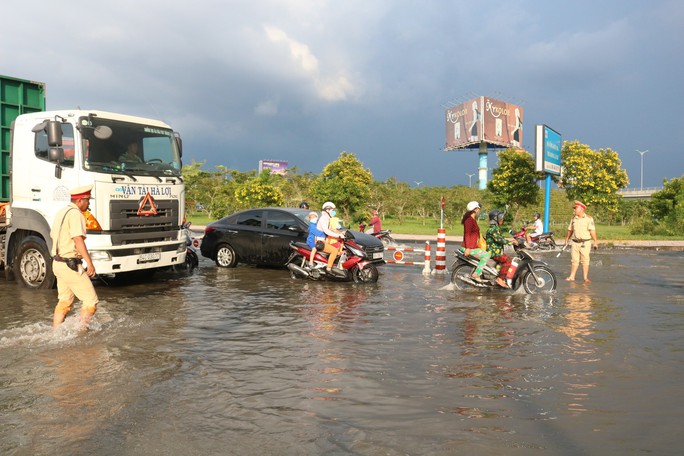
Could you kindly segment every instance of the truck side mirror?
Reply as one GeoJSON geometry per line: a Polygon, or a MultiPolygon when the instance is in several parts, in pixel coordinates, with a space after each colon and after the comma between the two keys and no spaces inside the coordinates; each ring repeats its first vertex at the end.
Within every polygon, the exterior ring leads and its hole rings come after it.
{"type": "MultiPolygon", "coordinates": [[[[48,152],[48,160],[55,163],[55,178],[61,179],[62,170],[61,163],[64,159],[64,152],[63,148],[59,147],[49,147],[48,152]]],[[[61,134],[61,128],[60,131],[61,134]]]]}
{"type": "Polygon", "coordinates": [[[48,152],[48,161],[53,162],[59,163],[63,161],[64,159],[64,152],[63,148],[59,147],[49,147],[48,152]]]}
{"type": "Polygon", "coordinates": [[[61,123],[57,121],[52,120],[47,122],[47,132],[48,146],[53,147],[58,147],[62,146],[62,132],[61,123]]]}
{"type": "Polygon", "coordinates": [[[174,138],[176,142],[179,152],[179,156],[182,157],[182,140],[179,133],[175,132],[174,133],[174,138]]]}

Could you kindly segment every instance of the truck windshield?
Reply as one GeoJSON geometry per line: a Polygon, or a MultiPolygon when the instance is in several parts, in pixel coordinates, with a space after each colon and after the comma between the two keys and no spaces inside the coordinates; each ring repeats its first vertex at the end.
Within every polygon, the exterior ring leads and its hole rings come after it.
{"type": "Polygon", "coordinates": [[[118,121],[96,117],[82,117],[79,123],[79,128],[82,133],[83,143],[83,167],[87,170],[112,174],[128,174],[158,176],[179,176],[181,169],[181,161],[177,143],[172,130],[155,126],[118,121]],[[97,126],[105,126],[111,128],[112,135],[104,139],[96,133],[97,126]]]}

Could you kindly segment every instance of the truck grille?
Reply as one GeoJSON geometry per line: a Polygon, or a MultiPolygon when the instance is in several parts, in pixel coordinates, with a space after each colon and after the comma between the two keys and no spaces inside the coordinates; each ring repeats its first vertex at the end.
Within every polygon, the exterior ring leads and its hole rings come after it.
{"type": "Polygon", "coordinates": [[[110,233],[113,246],[122,245],[177,240],[179,205],[178,200],[156,200],[157,215],[138,215],[139,201],[115,200],[110,202],[111,226],[110,233]]]}

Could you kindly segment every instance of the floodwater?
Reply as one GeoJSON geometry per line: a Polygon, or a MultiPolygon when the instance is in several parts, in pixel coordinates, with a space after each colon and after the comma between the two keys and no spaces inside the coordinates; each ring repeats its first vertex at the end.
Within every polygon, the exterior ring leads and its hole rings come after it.
{"type": "MultiPolygon", "coordinates": [[[[287,271],[247,267],[225,270],[203,258],[199,269],[188,275],[158,274],[155,283],[97,287],[101,302],[90,332],[78,332],[74,315],[53,335],[50,326],[56,290],[29,292],[0,278],[0,455],[461,455],[564,455],[683,454],[684,358],[684,253],[637,250],[600,250],[592,255],[591,285],[560,283],[556,294],[533,296],[488,291],[460,292],[453,290],[445,276],[422,276],[420,266],[383,265],[378,284],[362,285],[291,280],[287,271]]],[[[570,257],[541,254],[561,280],[568,273],[570,257]]]]}

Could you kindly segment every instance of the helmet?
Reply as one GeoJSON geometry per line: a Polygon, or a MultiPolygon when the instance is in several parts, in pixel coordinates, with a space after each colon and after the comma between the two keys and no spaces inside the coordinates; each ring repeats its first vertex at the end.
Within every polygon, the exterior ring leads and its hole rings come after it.
{"type": "Polygon", "coordinates": [[[467,211],[472,211],[478,208],[481,208],[480,204],[476,201],[472,201],[468,203],[466,207],[467,211]]]}
{"type": "Polygon", "coordinates": [[[497,224],[503,220],[505,216],[505,213],[499,210],[492,210],[489,214],[489,224],[497,224]]]}
{"type": "Polygon", "coordinates": [[[325,202],[322,206],[322,210],[330,209],[334,209],[336,208],[335,204],[329,201],[327,202],[325,202]]]}
{"type": "Polygon", "coordinates": [[[309,204],[306,202],[304,201],[300,203],[299,208],[304,209],[309,209],[309,204]]]}
{"type": "Polygon", "coordinates": [[[542,215],[538,212],[534,212],[533,216],[537,218],[540,218],[541,216],[542,215]]]}

